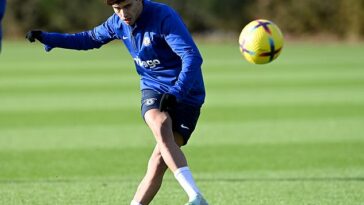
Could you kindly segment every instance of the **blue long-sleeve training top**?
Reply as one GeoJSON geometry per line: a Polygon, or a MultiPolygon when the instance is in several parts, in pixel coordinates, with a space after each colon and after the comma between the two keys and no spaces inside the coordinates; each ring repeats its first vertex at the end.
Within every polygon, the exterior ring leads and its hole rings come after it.
{"type": "Polygon", "coordinates": [[[133,26],[129,26],[115,14],[110,17],[102,24],[91,30],[74,34],[49,33],[45,32],[42,33],[42,41],[45,45],[46,50],[49,51],[56,47],[71,49],[84,50],[99,48],[103,45],[113,40],[118,39],[123,41],[134,60],[137,72],[141,78],[140,84],[141,90],[150,89],[163,93],[169,93],[175,95],[179,101],[196,106],[201,106],[205,98],[205,91],[201,68],[202,62],[202,57],[189,32],[185,25],[177,13],[171,8],[164,4],[144,0],[143,11],[133,26]]]}

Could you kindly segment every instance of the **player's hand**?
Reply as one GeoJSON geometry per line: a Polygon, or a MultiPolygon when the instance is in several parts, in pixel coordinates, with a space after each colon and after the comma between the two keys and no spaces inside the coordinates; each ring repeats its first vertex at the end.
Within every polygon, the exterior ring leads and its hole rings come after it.
{"type": "Polygon", "coordinates": [[[159,110],[162,112],[165,111],[167,111],[172,108],[176,105],[177,101],[175,96],[171,94],[166,93],[164,94],[163,94],[161,99],[160,102],[159,110]]]}
{"type": "Polygon", "coordinates": [[[40,41],[42,40],[42,31],[40,30],[31,30],[27,32],[25,37],[31,42],[35,42],[35,38],[36,39],[40,41]]]}

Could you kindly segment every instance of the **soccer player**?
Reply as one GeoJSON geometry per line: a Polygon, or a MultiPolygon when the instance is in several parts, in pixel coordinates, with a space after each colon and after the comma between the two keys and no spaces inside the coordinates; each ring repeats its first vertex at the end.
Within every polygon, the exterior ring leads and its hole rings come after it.
{"type": "Polygon", "coordinates": [[[1,54],[2,42],[2,20],[5,12],[6,0],[0,0],[0,52],[1,54]]]}
{"type": "Polygon", "coordinates": [[[26,38],[31,42],[38,40],[44,44],[47,52],[57,47],[71,49],[84,50],[98,48],[111,41],[117,39],[123,41],[134,60],[137,72],[140,76],[141,96],[141,110],[143,118],[151,130],[156,141],[156,145],[149,161],[147,171],[136,192],[130,205],[148,205],[152,200],[160,188],[165,171],[169,168],[173,172],[175,177],[189,197],[189,202],[185,205],[208,205],[195,183],[185,157],[180,147],[186,144],[195,128],[205,96],[205,89],[201,70],[202,58],[189,32],[180,17],[173,9],[166,5],[146,0],[106,0],[106,3],[112,7],[115,13],[102,24],[91,30],[73,34],[50,33],[37,30],[28,31],[26,38]]]}

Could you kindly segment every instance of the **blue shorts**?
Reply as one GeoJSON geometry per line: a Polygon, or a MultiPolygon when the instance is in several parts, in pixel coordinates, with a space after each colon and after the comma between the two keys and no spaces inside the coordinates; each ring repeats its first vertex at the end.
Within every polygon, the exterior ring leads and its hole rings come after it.
{"type": "MultiPolygon", "coordinates": [[[[187,144],[190,137],[196,126],[200,113],[200,107],[198,107],[181,103],[177,103],[177,104],[173,109],[168,111],[169,115],[171,116],[172,120],[173,127],[172,128],[174,132],[181,134],[184,140],[184,145],[187,144]]],[[[141,107],[141,112],[143,119],[146,112],[151,109],[159,109],[160,101],[162,94],[157,92],[153,90],[142,90],[141,107]]]]}

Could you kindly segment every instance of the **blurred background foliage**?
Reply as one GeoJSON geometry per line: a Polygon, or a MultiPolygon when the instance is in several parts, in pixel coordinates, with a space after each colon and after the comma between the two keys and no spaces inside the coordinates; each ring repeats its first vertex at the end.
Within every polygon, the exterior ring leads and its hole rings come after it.
{"type": "MultiPolygon", "coordinates": [[[[217,33],[224,34],[239,33],[244,25],[253,19],[262,18],[267,18],[277,23],[282,29],[287,36],[295,37],[322,36],[345,40],[358,40],[364,38],[364,0],[303,0],[299,1],[293,0],[200,0],[158,0],[173,6],[183,17],[185,22],[192,32],[202,34],[212,34],[217,33]]],[[[36,28],[49,31],[66,32],[77,32],[83,30],[90,29],[104,21],[113,12],[111,8],[104,3],[104,0],[76,0],[72,1],[58,0],[8,0],[8,6],[4,23],[5,37],[22,37],[27,30],[36,28]]]]}

